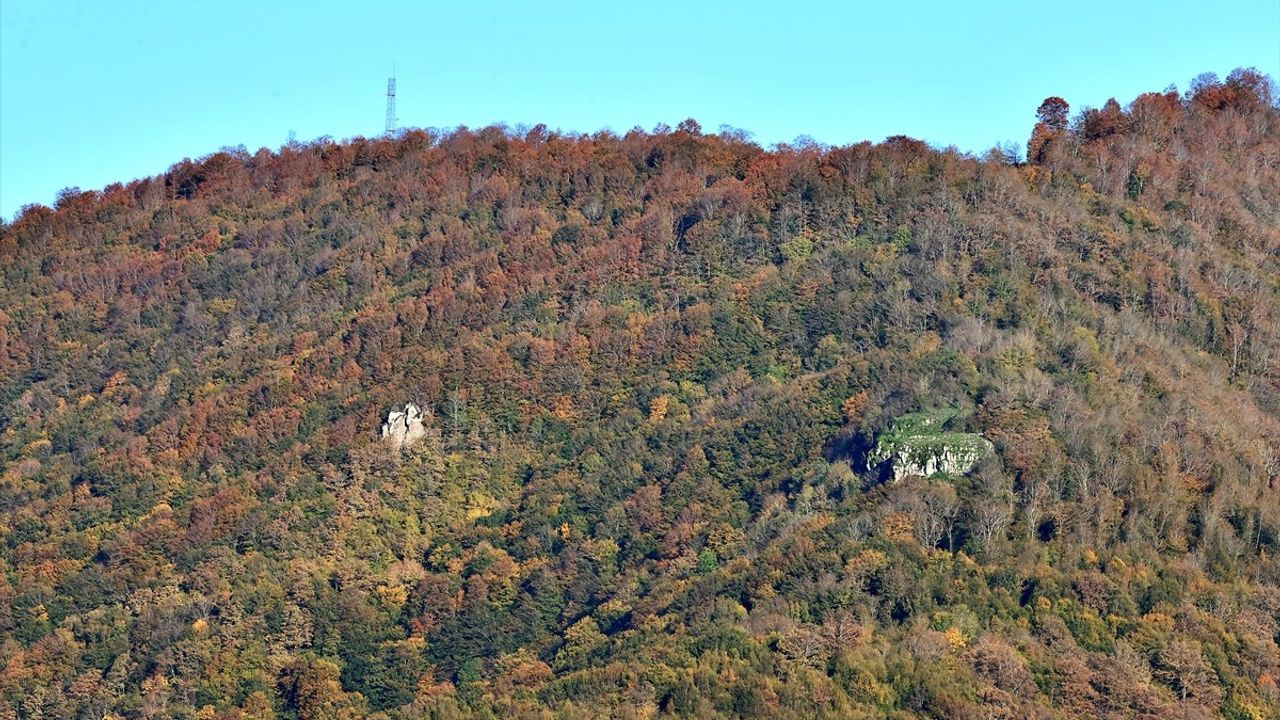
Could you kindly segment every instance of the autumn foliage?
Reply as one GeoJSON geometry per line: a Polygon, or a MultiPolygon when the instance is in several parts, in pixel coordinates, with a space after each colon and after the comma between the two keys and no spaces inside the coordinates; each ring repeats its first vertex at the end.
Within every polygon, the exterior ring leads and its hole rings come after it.
{"type": "Polygon", "coordinates": [[[896,718],[1273,718],[1280,701],[1280,117],[1268,77],[1244,70],[1073,115],[1061,97],[1041,105],[1024,165],[997,151],[981,159],[899,136],[877,145],[759,147],[738,133],[707,134],[693,121],[647,133],[576,135],[501,127],[224,152],[177,164],[162,176],[61,196],[54,208],[31,206],[0,230],[0,718],[585,718],[589,717],[896,718]],[[954,408],[956,429],[989,437],[997,452],[966,476],[886,482],[865,460],[878,434],[905,412],[954,408]],[[428,414],[427,438],[400,456],[377,433],[388,410],[411,399],[428,414]]]}

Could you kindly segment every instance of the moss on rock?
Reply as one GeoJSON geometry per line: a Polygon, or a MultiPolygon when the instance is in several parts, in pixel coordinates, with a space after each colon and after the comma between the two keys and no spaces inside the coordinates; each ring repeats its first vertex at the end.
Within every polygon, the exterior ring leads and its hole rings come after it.
{"type": "Polygon", "coordinates": [[[868,457],[868,467],[876,467],[886,462],[890,463],[893,479],[898,481],[910,476],[961,475],[968,472],[982,459],[994,451],[992,443],[980,434],[948,431],[943,428],[958,413],[953,408],[912,413],[898,417],[878,439],[875,447],[868,457]]]}

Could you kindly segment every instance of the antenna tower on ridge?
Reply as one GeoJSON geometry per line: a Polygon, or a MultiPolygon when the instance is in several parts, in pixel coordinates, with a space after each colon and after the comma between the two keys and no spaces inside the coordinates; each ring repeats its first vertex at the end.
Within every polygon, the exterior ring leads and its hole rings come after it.
{"type": "Polygon", "coordinates": [[[386,122],[386,131],[387,135],[393,135],[396,130],[396,113],[395,109],[396,93],[396,79],[393,72],[393,76],[388,79],[387,89],[386,122]]]}

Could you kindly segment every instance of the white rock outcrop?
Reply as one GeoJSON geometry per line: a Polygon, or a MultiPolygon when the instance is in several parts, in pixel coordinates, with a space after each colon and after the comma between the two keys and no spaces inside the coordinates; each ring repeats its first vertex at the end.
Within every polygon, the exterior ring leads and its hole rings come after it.
{"type": "Polygon", "coordinates": [[[980,434],[944,431],[943,427],[955,414],[955,410],[942,410],[908,414],[896,419],[880,437],[868,458],[868,469],[887,464],[895,482],[914,476],[927,477],[938,475],[959,476],[970,472],[981,460],[994,452],[994,445],[980,434]]]}
{"type": "Polygon", "coordinates": [[[381,429],[382,437],[389,440],[394,448],[399,451],[413,444],[426,435],[426,429],[423,422],[423,415],[420,409],[413,403],[406,403],[401,410],[392,409],[381,429]]]}
{"type": "Polygon", "coordinates": [[[985,440],[983,442],[961,446],[937,446],[914,452],[910,449],[901,450],[891,455],[893,479],[896,483],[911,476],[930,477],[941,474],[956,476],[963,475],[971,471],[979,461],[993,450],[985,440]]]}

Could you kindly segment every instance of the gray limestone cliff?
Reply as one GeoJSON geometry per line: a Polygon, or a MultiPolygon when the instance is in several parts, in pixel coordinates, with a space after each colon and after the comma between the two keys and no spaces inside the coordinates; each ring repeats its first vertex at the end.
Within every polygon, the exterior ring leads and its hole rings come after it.
{"type": "Polygon", "coordinates": [[[881,434],[867,461],[868,469],[888,462],[894,482],[913,476],[930,477],[936,475],[962,475],[970,471],[983,458],[994,452],[994,445],[980,434],[943,431],[943,426],[955,415],[955,411],[948,410],[908,414],[896,419],[886,431],[881,434]]]}
{"type": "Polygon", "coordinates": [[[389,440],[397,451],[412,445],[426,435],[426,431],[423,421],[423,416],[419,408],[414,403],[406,403],[401,410],[392,409],[381,429],[382,437],[389,440]]]}

